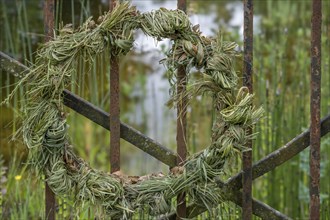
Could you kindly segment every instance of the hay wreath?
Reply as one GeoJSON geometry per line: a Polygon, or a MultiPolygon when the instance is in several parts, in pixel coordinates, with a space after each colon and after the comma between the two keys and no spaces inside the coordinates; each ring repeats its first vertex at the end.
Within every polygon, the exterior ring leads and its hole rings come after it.
{"type": "MultiPolygon", "coordinates": [[[[197,26],[192,26],[186,14],[179,10],[169,10],[162,8],[158,10],[141,14],[128,3],[117,4],[112,12],[106,13],[95,22],[90,18],[82,26],[75,30],[67,26],[61,29],[58,36],[43,45],[38,51],[36,63],[17,85],[16,89],[23,84],[27,85],[26,99],[21,129],[24,142],[30,150],[30,156],[32,163],[40,173],[45,173],[47,183],[56,195],[65,196],[74,196],[76,202],[96,204],[102,206],[107,214],[112,217],[128,219],[139,209],[148,210],[151,215],[162,215],[171,211],[171,199],[184,191],[189,197],[189,201],[210,209],[221,202],[221,195],[215,181],[215,177],[226,174],[228,168],[240,155],[246,144],[255,135],[248,135],[248,131],[261,117],[263,110],[252,105],[253,97],[245,87],[237,89],[238,78],[233,63],[237,55],[235,43],[223,41],[221,37],[213,38],[202,36],[197,26]],[[177,172],[172,172],[165,176],[153,175],[135,181],[129,180],[124,181],[116,175],[105,173],[92,168],[74,153],[67,131],[68,127],[63,102],[62,92],[70,83],[72,74],[76,74],[75,67],[77,57],[84,56],[87,62],[91,62],[94,56],[106,50],[110,50],[110,56],[117,56],[124,55],[130,51],[134,43],[133,34],[134,30],[140,28],[145,34],[159,40],[165,38],[172,39],[173,45],[162,62],[174,73],[179,65],[185,65],[189,78],[189,70],[194,67],[202,71],[203,77],[189,84],[186,92],[182,95],[174,94],[170,100],[172,104],[185,99],[189,101],[194,97],[206,94],[212,97],[216,114],[212,130],[211,145],[199,153],[191,156],[177,172]]],[[[13,96],[14,91],[7,100],[13,96]]]]}

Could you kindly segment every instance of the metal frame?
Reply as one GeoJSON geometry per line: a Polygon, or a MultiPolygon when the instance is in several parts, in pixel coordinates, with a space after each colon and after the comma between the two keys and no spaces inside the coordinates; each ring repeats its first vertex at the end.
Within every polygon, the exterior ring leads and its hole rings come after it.
{"type": "MultiPolygon", "coordinates": [[[[243,208],[242,219],[246,220],[251,219],[253,214],[266,219],[290,219],[288,216],[259,201],[252,198],[252,180],[257,178],[273,170],[299,153],[311,144],[310,155],[311,182],[310,187],[310,219],[320,219],[320,202],[319,198],[320,184],[320,138],[330,131],[330,114],[320,121],[320,93],[321,71],[321,32],[322,4],[321,0],[311,0],[313,3],[312,11],[311,61],[311,128],[297,136],[285,145],[252,165],[252,156],[251,151],[243,154],[243,170],[225,182],[216,180],[225,200],[232,201],[243,208]]],[[[110,94],[110,114],[102,110],[83,99],[66,90],[63,92],[64,104],[99,125],[111,131],[110,154],[111,173],[120,170],[120,137],[144,151],[171,168],[182,163],[186,157],[186,115],[180,113],[184,112],[185,103],[178,103],[177,138],[177,155],[170,150],[126,124],[120,122],[119,93],[119,70],[117,58],[110,58],[110,94]]],[[[253,92],[252,81],[253,53],[253,0],[244,0],[244,58],[243,77],[244,85],[248,87],[250,92],[253,92]]],[[[166,218],[173,219],[189,218],[194,217],[204,212],[207,208],[194,205],[186,206],[184,193],[177,198],[178,204],[177,212],[169,214],[166,218]]],[[[54,24],[54,0],[45,0],[44,8],[46,41],[52,38],[54,24]]],[[[0,66],[11,73],[20,73],[28,68],[0,51],[0,66]]],[[[46,184],[46,219],[53,220],[55,216],[56,204],[54,195],[46,184]]],[[[179,93],[184,91],[186,86],[185,67],[183,66],[178,69],[177,88],[179,93]]],[[[178,8],[184,11],[186,10],[186,0],[178,0],[178,8]]],[[[115,6],[117,0],[109,0],[110,10],[115,6]]],[[[253,147],[251,142],[248,147],[253,147]]]]}
{"type": "MultiPolygon", "coordinates": [[[[310,130],[308,129],[292,139],[286,144],[275,151],[269,154],[262,159],[254,163],[252,167],[252,180],[256,179],[269,172],[292,158],[310,145],[310,130]]],[[[138,131],[123,123],[121,123],[121,138],[125,140],[159,160],[170,167],[176,166],[176,155],[170,150],[150,138],[147,137],[138,131]]],[[[75,111],[108,130],[110,130],[109,123],[107,123],[110,119],[109,113],[106,112],[83,99],[66,90],[63,92],[64,100],[64,104],[75,111]]],[[[242,178],[243,172],[241,172],[232,177],[226,182],[217,181],[219,187],[222,191],[225,199],[241,205],[242,201],[239,199],[243,196],[240,190],[242,187],[242,178]]],[[[275,210],[263,203],[253,199],[252,211],[254,215],[270,219],[290,219],[283,214],[275,210]]],[[[6,72],[12,72],[13,69],[15,73],[26,71],[27,67],[0,51],[0,63],[6,72]]],[[[321,137],[330,132],[330,114],[321,120],[321,137]]],[[[205,207],[197,207],[193,205],[187,206],[187,216],[190,217],[196,216],[206,210],[205,207]]],[[[169,215],[170,218],[177,215],[173,213],[169,215]]]]}

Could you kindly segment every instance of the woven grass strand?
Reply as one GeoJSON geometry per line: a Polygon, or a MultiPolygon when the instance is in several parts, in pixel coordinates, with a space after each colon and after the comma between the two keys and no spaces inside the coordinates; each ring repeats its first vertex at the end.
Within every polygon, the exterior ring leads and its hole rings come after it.
{"type": "MultiPolygon", "coordinates": [[[[129,219],[137,210],[142,209],[148,210],[151,215],[162,215],[171,211],[171,199],[175,197],[180,193],[185,192],[193,202],[211,209],[222,201],[222,197],[215,183],[215,177],[228,175],[230,168],[240,155],[248,140],[252,139],[255,135],[248,135],[247,131],[258,121],[264,110],[253,106],[253,97],[245,87],[237,89],[238,78],[233,63],[237,55],[235,43],[223,41],[220,35],[215,38],[203,37],[197,26],[192,26],[187,16],[181,10],[168,10],[164,8],[141,14],[128,3],[117,4],[113,11],[106,13],[95,22],[90,18],[80,27],[74,30],[69,26],[64,26],[53,40],[46,43],[38,50],[36,61],[30,72],[22,78],[13,93],[23,84],[27,86],[27,92],[25,96],[27,105],[23,107],[24,115],[20,131],[23,137],[24,142],[30,150],[30,160],[39,173],[45,173],[47,177],[46,181],[53,191],[60,196],[74,196],[76,203],[88,203],[102,206],[107,214],[111,217],[129,219]],[[174,82],[175,71],[179,65],[185,65],[188,77],[190,68],[194,67],[203,71],[202,78],[196,81],[190,81],[185,94],[174,94],[168,103],[172,105],[185,99],[189,102],[195,97],[202,95],[208,95],[213,98],[216,111],[216,116],[213,124],[211,144],[200,153],[190,156],[183,166],[180,173],[171,173],[165,176],[152,176],[148,179],[135,183],[124,181],[116,176],[95,170],[75,154],[67,133],[68,127],[61,93],[69,85],[72,75],[76,74],[75,63],[78,57],[83,56],[87,62],[91,62],[94,56],[106,50],[110,50],[111,57],[125,55],[133,46],[133,33],[138,27],[147,35],[159,39],[168,38],[173,41],[173,46],[167,53],[167,57],[161,61],[166,65],[170,72],[170,81],[174,82]]],[[[6,101],[10,100],[11,94],[6,101]]]]}

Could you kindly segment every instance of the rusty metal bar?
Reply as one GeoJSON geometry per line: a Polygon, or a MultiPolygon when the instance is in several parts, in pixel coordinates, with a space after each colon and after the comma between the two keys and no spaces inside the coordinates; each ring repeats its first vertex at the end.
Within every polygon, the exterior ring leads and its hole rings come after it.
{"type": "MultiPolygon", "coordinates": [[[[186,112],[187,110],[187,100],[183,99],[182,101],[177,104],[177,134],[176,138],[177,144],[177,164],[178,166],[182,165],[185,160],[186,160],[187,150],[186,138],[187,116],[186,112]]],[[[186,76],[186,66],[180,65],[177,72],[177,94],[183,94],[186,90],[187,79],[186,76]]],[[[178,195],[177,200],[177,219],[186,218],[186,195],[187,194],[183,193],[178,195]]],[[[177,8],[185,12],[186,14],[187,4],[186,0],[177,0],[177,8]]]]}
{"type": "MultiPolygon", "coordinates": [[[[273,152],[253,165],[252,169],[253,173],[253,179],[255,179],[274,169],[290,159],[309,146],[310,142],[310,132],[307,130],[296,137],[279,149],[273,152]]],[[[172,152],[151,139],[125,124],[121,124],[121,131],[122,138],[128,141],[166,164],[170,166],[175,166],[176,162],[176,157],[173,152],[172,152]],[[141,147],[137,144],[144,142],[148,142],[141,147]],[[161,151],[154,150],[159,147],[161,151]],[[152,153],[155,152],[155,157],[152,153]]],[[[64,92],[64,104],[98,124],[109,130],[109,113],[105,112],[89,103],[83,99],[66,90],[64,92]]],[[[0,67],[4,70],[20,78],[24,77],[24,72],[28,70],[28,68],[19,62],[1,52],[0,53],[0,67]]],[[[242,186],[242,172],[231,178],[227,181],[225,190],[224,186],[218,182],[218,185],[222,190],[225,195],[232,191],[238,191],[242,186]],[[226,190],[229,188],[230,191],[226,190]]],[[[330,114],[321,120],[321,138],[330,132],[330,114]]],[[[188,214],[190,209],[197,209],[202,207],[190,206],[192,207],[188,207],[188,214]]],[[[253,210],[258,208],[253,206],[253,210]]]]}
{"type": "Polygon", "coordinates": [[[310,115],[311,119],[310,134],[310,208],[309,206],[310,214],[310,219],[314,219],[316,220],[320,219],[320,140],[321,136],[320,117],[321,91],[321,38],[322,0],[312,0],[312,20],[311,27],[312,31],[311,42],[311,81],[310,86],[311,90],[310,101],[310,115]]]}
{"type": "Polygon", "coordinates": [[[109,10],[111,11],[115,8],[117,4],[117,0],[109,0],[109,10]]]}
{"type": "Polygon", "coordinates": [[[43,10],[44,14],[44,26],[45,40],[46,42],[52,39],[53,37],[54,23],[55,5],[55,0],[45,0],[44,2],[44,6],[43,10]]]}
{"type": "Polygon", "coordinates": [[[120,120],[119,91],[119,69],[118,58],[116,57],[111,57],[110,64],[110,129],[111,131],[110,136],[111,134],[110,143],[110,154],[111,172],[115,172],[120,170],[120,120]]]}
{"type": "MultiPolygon", "coordinates": [[[[43,14],[44,12],[44,24],[45,40],[46,42],[52,39],[53,37],[55,9],[55,0],[45,0],[44,3],[43,14]]],[[[48,220],[54,220],[55,218],[56,204],[55,195],[49,187],[46,181],[45,183],[45,218],[48,220]]],[[[46,178],[47,180],[47,175],[46,178]]]]}
{"type": "Polygon", "coordinates": [[[45,185],[45,219],[50,220],[55,220],[56,204],[56,202],[55,195],[46,182],[45,185]]]}
{"type": "MultiPolygon", "coordinates": [[[[110,138],[110,155],[111,173],[115,172],[120,170],[120,106],[119,99],[120,95],[119,82],[119,61],[117,57],[111,56],[110,59],[110,123],[110,131],[111,129],[110,138]]],[[[109,6],[110,12],[116,6],[117,2],[116,0],[109,0],[109,6]]]]}
{"type": "MultiPolygon", "coordinates": [[[[253,79],[252,75],[253,61],[253,0],[244,0],[244,52],[243,75],[243,85],[248,87],[250,93],[253,93],[253,79]]],[[[247,143],[247,147],[251,149],[247,151],[243,152],[243,163],[242,161],[243,169],[243,177],[242,181],[243,187],[242,191],[243,193],[242,200],[243,198],[242,205],[242,220],[248,220],[252,219],[252,139],[247,143]]],[[[248,134],[252,134],[252,129],[248,130],[248,134]]]]}

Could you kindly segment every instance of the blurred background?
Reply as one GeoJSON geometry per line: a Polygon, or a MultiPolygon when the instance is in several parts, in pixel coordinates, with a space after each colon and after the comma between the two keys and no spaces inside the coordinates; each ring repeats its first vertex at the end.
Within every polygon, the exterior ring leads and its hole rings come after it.
{"type": "MultiPolygon", "coordinates": [[[[256,129],[259,134],[253,145],[253,162],[258,160],[277,149],[309,127],[310,37],[311,1],[299,0],[254,0],[254,89],[256,105],[262,105],[266,112],[265,116],[259,123],[256,129]]],[[[170,96],[170,87],[164,66],[158,63],[172,44],[167,40],[158,42],[137,30],[134,48],[127,56],[120,58],[121,120],[169,148],[176,150],[176,110],[168,109],[165,104],[170,96]]],[[[12,136],[17,129],[20,116],[21,95],[24,94],[24,88],[20,88],[20,92],[8,106],[0,106],[0,215],[5,219],[35,219],[44,217],[43,184],[30,173],[26,161],[27,152],[20,139],[12,136]]],[[[295,219],[308,219],[309,185],[309,150],[307,149],[275,170],[255,180],[253,185],[255,198],[262,201],[295,219]]],[[[0,50],[28,66],[34,62],[36,51],[44,39],[43,20],[43,0],[0,0],[0,50]]],[[[243,49],[243,1],[230,0],[189,0],[187,12],[193,24],[200,24],[200,28],[204,35],[215,36],[219,30],[227,41],[236,41],[239,45],[239,50],[243,49]]],[[[108,150],[110,143],[109,132],[83,117],[68,109],[69,130],[75,151],[95,168],[110,171],[108,150]]],[[[83,60],[78,61],[77,68],[78,76],[72,79],[71,91],[103,109],[109,112],[109,55],[105,53],[97,56],[92,66],[87,66],[83,60]]],[[[194,100],[188,110],[188,151],[192,154],[205,148],[210,143],[212,106],[212,101],[208,96],[194,100]]],[[[56,28],[71,23],[75,28],[92,15],[95,20],[108,9],[108,0],[56,0],[56,28]]],[[[122,140],[121,145],[122,172],[129,175],[142,175],[154,172],[168,172],[168,168],[156,160],[122,140]]],[[[330,11],[330,0],[323,0],[322,46],[322,94],[321,118],[330,113],[330,11]]],[[[321,219],[329,219],[330,213],[330,138],[329,134],[322,138],[321,149],[321,219]]],[[[83,209],[73,210],[73,202],[68,199],[59,199],[58,219],[102,217],[102,211],[96,209],[92,213],[83,209]]],[[[132,5],[142,12],[160,8],[176,9],[176,0],[132,0],[132,5]]],[[[0,70],[0,100],[6,99],[17,79],[9,73],[0,70]]],[[[240,208],[227,202],[215,210],[220,219],[240,219],[240,208]]],[[[242,71],[242,57],[236,60],[236,70],[242,71]]],[[[207,219],[209,213],[205,213],[200,219],[207,219]]]]}

